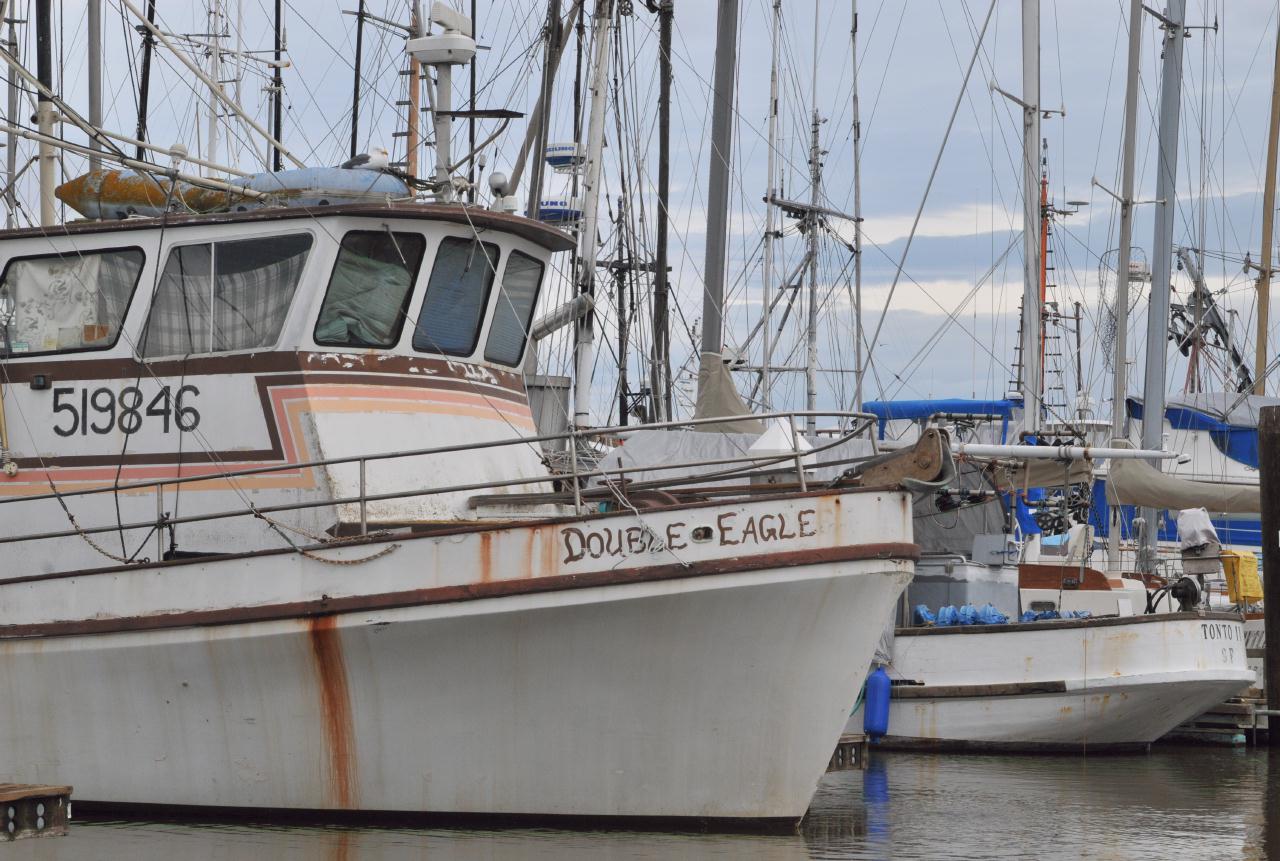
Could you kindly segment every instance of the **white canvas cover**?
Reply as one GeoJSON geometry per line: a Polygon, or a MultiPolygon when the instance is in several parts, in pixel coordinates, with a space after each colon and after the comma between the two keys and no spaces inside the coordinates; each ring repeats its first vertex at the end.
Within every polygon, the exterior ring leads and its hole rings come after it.
{"type": "Polygon", "coordinates": [[[1219,539],[1208,512],[1205,508],[1182,509],[1177,516],[1177,527],[1181,549],[1197,548],[1210,544],[1219,544],[1219,539]]]}
{"type": "Polygon", "coordinates": [[[1258,487],[1194,481],[1174,477],[1161,472],[1144,460],[1115,460],[1111,463],[1108,477],[1107,498],[1109,503],[1152,507],[1160,509],[1182,509],[1203,508],[1216,513],[1260,513],[1260,496],[1258,487]]]}
{"type": "Polygon", "coordinates": [[[699,419],[719,417],[744,416],[742,420],[711,423],[700,426],[701,430],[759,434],[765,431],[762,423],[754,418],[735,387],[731,373],[719,353],[701,353],[700,360],[694,417],[699,419]]]}

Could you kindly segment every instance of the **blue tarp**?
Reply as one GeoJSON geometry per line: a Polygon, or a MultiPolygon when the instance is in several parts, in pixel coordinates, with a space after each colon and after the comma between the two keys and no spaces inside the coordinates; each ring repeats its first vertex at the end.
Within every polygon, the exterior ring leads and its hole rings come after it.
{"type": "Polygon", "coordinates": [[[994,416],[1002,418],[1000,443],[1006,442],[1009,421],[1014,409],[1021,409],[1021,400],[1005,399],[994,400],[949,398],[935,399],[882,401],[872,401],[864,404],[864,410],[874,414],[879,418],[879,435],[883,440],[887,422],[893,420],[924,420],[935,414],[944,413],[994,416]]]}
{"type": "MultiPolygon", "coordinates": [[[[1213,443],[1227,457],[1256,469],[1259,465],[1256,428],[1229,424],[1205,412],[1186,406],[1167,406],[1165,414],[1173,429],[1208,432],[1213,443]]],[[[1131,398],[1127,402],[1128,413],[1135,419],[1142,420],[1144,407],[1141,401],[1131,398]]]]}

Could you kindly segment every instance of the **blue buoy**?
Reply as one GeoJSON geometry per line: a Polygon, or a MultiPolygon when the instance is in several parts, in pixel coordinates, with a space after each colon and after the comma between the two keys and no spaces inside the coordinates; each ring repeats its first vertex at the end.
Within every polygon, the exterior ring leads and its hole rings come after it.
{"type": "Polygon", "coordinates": [[[888,733],[891,690],[891,681],[883,667],[878,667],[867,677],[864,710],[864,732],[873,741],[877,741],[888,733]]]}

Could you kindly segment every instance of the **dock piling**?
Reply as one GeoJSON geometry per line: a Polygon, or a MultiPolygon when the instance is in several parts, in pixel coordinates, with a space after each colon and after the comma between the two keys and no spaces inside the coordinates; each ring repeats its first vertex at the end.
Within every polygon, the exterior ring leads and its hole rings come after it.
{"type": "MultiPolygon", "coordinates": [[[[1260,462],[1260,483],[1265,639],[1264,676],[1268,708],[1272,710],[1280,709],[1280,407],[1261,408],[1258,429],[1258,443],[1260,462]]],[[[1280,732],[1267,732],[1270,746],[1280,746],[1280,732]]]]}

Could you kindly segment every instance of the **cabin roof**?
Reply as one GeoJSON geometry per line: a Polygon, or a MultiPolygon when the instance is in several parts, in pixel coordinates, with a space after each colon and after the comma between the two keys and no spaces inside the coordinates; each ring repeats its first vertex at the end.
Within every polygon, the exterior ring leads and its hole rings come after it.
{"type": "Polygon", "coordinates": [[[0,230],[0,239],[59,236],[73,236],[163,227],[167,229],[224,224],[267,222],[347,216],[428,220],[470,226],[481,232],[489,230],[509,233],[553,251],[570,250],[576,243],[568,234],[533,219],[472,206],[436,204],[401,203],[376,204],[360,203],[315,207],[283,207],[201,214],[171,214],[165,217],[145,217],[111,220],[88,220],[50,227],[37,227],[0,230]]]}

